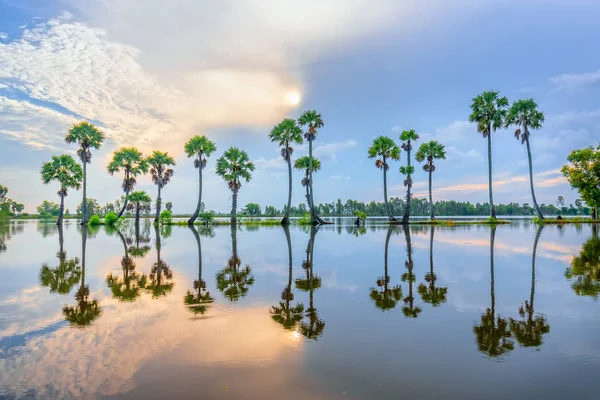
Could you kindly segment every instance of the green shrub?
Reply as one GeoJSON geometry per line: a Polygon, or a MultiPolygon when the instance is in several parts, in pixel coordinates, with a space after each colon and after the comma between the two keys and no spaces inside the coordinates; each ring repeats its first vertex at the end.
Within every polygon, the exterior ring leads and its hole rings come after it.
{"type": "Polygon", "coordinates": [[[215,215],[214,211],[209,211],[198,214],[198,217],[202,224],[207,225],[209,225],[213,223],[215,215]]]}
{"type": "Polygon", "coordinates": [[[164,209],[160,214],[159,219],[160,223],[164,225],[168,225],[171,224],[172,219],[172,215],[171,211],[164,209]]]}
{"type": "Polygon", "coordinates": [[[101,220],[99,216],[96,214],[95,214],[89,219],[88,224],[88,226],[98,226],[101,224],[101,220]]]}
{"type": "Polygon", "coordinates": [[[118,220],[119,219],[116,213],[114,212],[110,212],[105,215],[104,220],[105,224],[109,226],[114,226],[115,224],[118,220]]]}
{"type": "Polygon", "coordinates": [[[356,210],[354,211],[354,215],[358,218],[362,220],[366,220],[367,216],[365,212],[356,210]]]}
{"type": "Polygon", "coordinates": [[[537,216],[535,216],[530,220],[534,223],[538,224],[543,223],[543,220],[540,219],[539,216],[535,215],[537,216]]]}
{"type": "Polygon", "coordinates": [[[312,224],[311,215],[308,213],[307,213],[303,215],[299,221],[299,224],[302,225],[310,225],[312,224]]]}

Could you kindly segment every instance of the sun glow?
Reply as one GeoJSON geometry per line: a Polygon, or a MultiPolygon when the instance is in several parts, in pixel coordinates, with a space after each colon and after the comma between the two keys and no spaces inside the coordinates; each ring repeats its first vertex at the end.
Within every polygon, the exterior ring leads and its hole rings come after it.
{"type": "Polygon", "coordinates": [[[288,93],[287,94],[285,98],[286,103],[291,106],[296,106],[300,103],[301,99],[300,93],[297,91],[292,91],[288,93]]]}

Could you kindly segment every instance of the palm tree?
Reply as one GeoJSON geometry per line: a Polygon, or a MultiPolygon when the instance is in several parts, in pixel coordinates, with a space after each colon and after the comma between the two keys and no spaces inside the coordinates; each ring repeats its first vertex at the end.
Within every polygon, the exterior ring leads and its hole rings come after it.
{"type": "Polygon", "coordinates": [[[201,314],[205,314],[208,310],[209,305],[215,300],[206,289],[206,283],[202,278],[202,253],[200,235],[198,231],[192,226],[188,226],[194,235],[197,244],[198,254],[198,279],[193,282],[194,292],[188,290],[184,298],[184,303],[187,307],[189,311],[196,315],[201,314]]]}
{"type": "Polygon", "coordinates": [[[269,139],[273,142],[277,142],[281,148],[281,154],[283,158],[287,163],[288,169],[288,201],[284,216],[281,222],[283,226],[289,224],[290,211],[291,207],[292,189],[292,172],[291,157],[294,151],[290,144],[302,144],[303,140],[302,135],[302,129],[299,127],[294,119],[286,118],[272,129],[269,135],[269,139]]]}
{"type": "Polygon", "coordinates": [[[422,168],[429,174],[429,192],[430,214],[431,221],[435,219],[434,208],[432,198],[432,174],[435,170],[434,160],[439,159],[445,159],[446,157],[445,146],[434,140],[421,144],[414,158],[419,162],[427,161],[422,168]]]}
{"type": "Polygon", "coordinates": [[[151,202],[150,196],[144,191],[134,191],[128,195],[128,200],[134,205],[135,209],[135,224],[139,226],[140,211],[142,204],[151,202]]]}
{"type": "Polygon", "coordinates": [[[583,245],[578,256],[574,257],[571,262],[570,266],[565,272],[565,277],[570,280],[574,280],[571,286],[575,293],[580,296],[589,296],[598,300],[600,293],[600,240],[598,236],[596,224],[592,226],[593,232],[592,237],[583,245]]]}
{"type": "MultiPolygon", "coordinates": [[[[306,194],[307,204],[310,210],[311,204],[310,193],[309,189],[310,187],[309,183],[310,179],[310,168],[311,160],[308,156],[304,156],[299,158],[295,160],[294,168],[298,170],[305,170],[305,175],[301,182],[306,190],[306,194]]],[[[320,160],[313,157],[312,162],[312,169],[314,173],[320,170],[321,166],[320,160]]]]}
{"type": "Polygon", "coordinates": [[[74,124],[65,137],[65,142],[70,144],[76,142],[79,146],[77,153],[83,165],[83,189],[82,216],[81,225],[86,225],[88,221],[87,208],[87,199],[86,194],[87,176],[86,165],[91,162],[91,149],[99,149],[101,146],[105,138],[103,133],[92,124],[85,121],[83,121],[77,124],[74,124]]]}
{"type": "Polygon", "coordinates": [[[514,349],[514,344],[511,338],[511,334],[508,321],[500,316],[496,318],[495,309],[494,272],[494,246],[496,226],[491,226],[490,235],[490,262],[491,278],[490,283],[491,301],[491,305],[481,317],[481,325],[475,325],[473,329],[478,347],[479,351],[490,357],[499,357],[507,354],[514,349]]]}
{"type": "Polygon", "coordinates": [[[521,140],[521,144],[525,143],[527,148],[528,161],[529,169],[530,187],[534,205],[539,218],[543,221],[543,217],[535,195],[533,180],[532,159],[530,144],[530,130],[537,130],[541,129],[544,119],[544,113],[537,109],[537,103],[532,99],[520,100],[514,102],[508,111],[505,124],[507,128],[512,125],[519,127],[514,131],[515,138],[521,140]]]}
{"type": "Polygon", "coordinates": [[[412,257],[413,250],[412,249],[412,244],[409,225],[405,224],[403,227],[406,243],[407,260],[405,265],[407,272],[403,273],[401,279],[409,284],[409,294],[403,300],[406,305],[402,309],[405,316],[411,318],[417,318],[422,310],[419,306],[414,305],[413,287],[416,277],[413,271],[414,265],[412,257]]]}
{"type": "Polygon", "coordinates": [[[41,172],[42,180],[44,184],[48,184],[53,181],[58,181],[60,184],[60,190],[57,192],[60,197],[60,210],[57,222],[57,225],[62,225],[64,212],[64,198],[68,193],[68,189],[72,188],[79,189],[82,179],[83,172],[81,166],[69,155],[61,155],[59,156],[52,156],[51,162],[47,162],[42,165],[41,172]]]}
{"type": "Polygon", "coordinates": [[[216,278],[217,287],[230,302],[234,302],[247,295],[249,288],[255,282],[250,265],[246,265],[245,268],[240,269],[241,261],[237,252],[237,228],[235,224],[231,224],[232,255],[224,269],[217,273],[216,278]]]}
{"type": "Polygon", "coordinates": [[[396,161],[400,159],[400,149],[392,139],[384,136],[380,136],[375,138],[371,147],[369,148],[368,153],[369,158],[377,158],[375,163],[376,167],[383,170],[384,200],[387,214],[390,221],[396,221],[396,220],[391,211],[389,206],[387,192],[387,171],[389,168],[387,161],[388,158],[396,161]]]}
{"type": "Polygon", "coordinates": [[[408,224],[411,210],[410,206],[411,202],[412,175],[414,172],[414,166],[411,166],[411,158],[412,142],[419,140],[419,135],[413,130],[404,130],[400,135],[400,139],[402,142],[401,148],[407,153],[407,166],[400,166],[400,172],[407,177],[406,178],[403,184],[407,187],[406,204],[402,220],[402,224],[408,224]]]}
{"type": "Polygon", "coordinates": [[[128,148],[123,147],[114,152],[112,161],[108,165],[107,169],[110,175],[112,175],[116,172],[124,171],[124,177],[122,187],[125,193],[125,199],[122,207],[118,214],[118,218],[122,216],[128,204],[128,195],[135,185],[137,176],[148,171],[148,167],[147,162],[140,151],[132,147],[128,148]]]}
{"type": "Polygon", "coordinates": [[[313,263],[314,255],[314,245],[317,229],[314,225],[311,227],[310,236],[306,252],[306,260],[303,264],[303,268],[306,272],[306,279],[298,278],[295,281],[296,288],[309,292],[309,307],[304,316],[309,320],[300,322],[300,333],[308,339],[317,340],[323,333],[325,326],[325,322],[319,318],[316,307],[314,305],[314,291],[321,287],[321,278],[314,275],[313,263]]]}
{"type": "Polygon", "coordinates": [[[169,156],[166,152],[154,151],[146,160],[150,168],[150,172],[153,182],[158,186],[158,192],[156,202],[156,210],[154,223],[158,225],[161,209],[161,189],[170,182],[171,178],[174,174],[174,170],[167,167],[175,166],[175,161],[173,157],[169,156]]]}
{"type": "Polygon", "coordinates": [[[317,130],[324,126],[324,124],[321,115],[314,110],[310,110],[303,113],[298,120],[298,124],[303,127],[307,126],[307,130],[304,135],[304,138],[308,140],[309,146],[309,178],[308,180],[310,197],[309,208],[310,206],[311,219],[313,224],[323,224],[324,222],[317,214],[316,208],[314,206],[314,198],[312,174],[314,170],[312,165],[313,159],[313,152],[312,143],[315,139],[317,134],[317,130]]]}
{"type": "Polygon", "coordinates": [[[152,294],[152,298],[155,299],[168,294],[173,290],[174,284],[172,281],[173,275],[170,267],[166,262],[161,259],[161,234],[158,225],[154,225],[155,235],[155,242],[157,257],[157,262],[152,265],[149,277],[150,282],[146,285],[145,289],[152,294]]]}
{"type": "Polygon", "coordinates": [[[199,179],[199,186],[197,207],[194,213],[188,221],[189,225],[193,224],[197,218],[201,210],[202,202],[202,171],[206,166],[207,162],[206,158],[210,156],[217,149],[214,143],[204,136],[197,135],[191,138],[184,146],[185,151],[188,157],[194,157],[194,166],[198,169],[199,179]]]}
{"type": "Polygon", "coordinates": [[[490,203],[490,217],[496,220],[496,216],[493,202],[492,175],[492,155],[491,151],[492,147],[491,137],[491,133],[502,127],[504,123],[508,105],[508,99],[505,97],[499,97],[499,91],[485,91],[472,99],[471,109],[472,111],[469,118],[470,122],[477,124],[477,130],[485,138],[487,138],[488,150],[489,199],[490,203]]]}
{"type": "Polygon", "coordinates": [[[390,278],[388,274],[388,253],[389,243],[393,228],[389,225],[386,237],[384,251],[384,276],[379,278],[377,281],[377,286],[383,289],[381,291],[376,288],[370,288],[370,298],[375,302],[375,306],[383,311],[388,311],[396,307],[397,303],[402,299],[402,290],[399,285],[389,288],[389,284],[390,278]]]}
{"type": "Polygon", "coordinates": [[[419,284],[418,291],[423,301],[430,304],[435,307],[439,306],[441,304],[446,302],[447,291],[447,287],[436,287],[435,284],[437,278],[434,272],[433,265],[433,243],[435,227],[432,224],[430,232],[430,247],[429,251],[430,265],[430,272],[425,275],[425,279],[429,284],[428,286],[424,284],[419,284]]]}
{"type": "Polygon", "coordinates": [[[121,260],[121,265],[123,273],[123,278],[116,277],[111,273],[107,274],[106,281],[108,287],[111,291],[113,298],[117,299],[123,302],[133,302],[140,296],[147,283],[147,276],[144,274],[139,274],[135,272],[136,265],[132,257],[129,253],[127,243],[124,237],[120,231],[117,232],[122,241],[124,249],[124,255],[121,260]]]}
{"type": "Polygon", "coordinates": [[[96,298],[90,301],[89,298],[90,291],[89,286],[85,285],[85,275],[86,245],[88,230],[88,226],[82,226],[82,251],[81,264],[82,268],[81,279],[81,283],[80,287],[77,291],[75,297],[78,305],[72,306],[67,306],[63,307],[63,312],[65,319],[73,325],[80,326],[84,326],[89,325],[100,316],[102,311],[96,298]]]}
{"type": "Polygon", "coordinates": [[[519,314],[523,320],[518,322],[512,318],[510,320],[510,328],[519,344],[524,347],[535,347],[540,346],[543,342],[543,335],[549,333],[550,327],[543,315],[538,315],[534,317],[535,273],[535,268],[536,254],[538,242],[542,232],[544,225],[539,225],[536,234],[533,247],[532,258],[532,276],[530,297],[529,302],[525,300],[525,305],[519,308],[519,314]],[[525,316],[527,313],[527,319],[525,316]]]}
{"type": "Polygon", "coordinates": [[[304,306],[301,302],[291,306],[291,303],[294,299],[294,295],[292,291],[292,277],[293,273],[292,258],[292,251],[290,234],[288,225],[284,225],[283,227],[286,238],[288,250],[288,282],[281,295],[281,300],[278,305],[271,307],[270,312],[273,320],[281,325],[284,329],[291,330],[295,328],[299,324],[303,317],[304,310],[304,306]]]}
{"type": "Polygon", "coordinates": [[[58,267],[52,268],[47,265],[49,264],[44,263],[40,271],[40,281],[43,286],[49,287],[51,293],[68,294],[72,289],[81,279],[81,266],[78,258],[67,259],[66,253],[64,250],[63,229],[62,225],[58,226],[59,240],[59,250],[57,254],[59,261],[58,267]]]}
{"type": "Polygon", "coordinates": [[[250,161],[247,152],[235,147],[230,147],[217,161],[216,173],[221,176],[223,180],[227,182],[228,186],[232,192],[232,200],[231,223],[236,224],[236,216],[238,192],[241,187],[241,180],[243,179],[248,183],[252,177],[251,173],[255,168],[254,164],[250,161]]]}

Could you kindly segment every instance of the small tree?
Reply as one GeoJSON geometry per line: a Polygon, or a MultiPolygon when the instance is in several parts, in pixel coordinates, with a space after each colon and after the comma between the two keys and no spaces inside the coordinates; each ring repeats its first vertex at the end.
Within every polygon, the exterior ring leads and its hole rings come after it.
{"type": "Polygon", "coordinates": [[[76,163],[72,156],[68,155],[62,155],[60,156],[52,156],[52,160],[43,164],[41,170],[41,176],[44,184],[48,184],[53,181],[58,181],[60,185],[58,193],[61,199],[57,225],[62,225],[64,210],[64,199],[67,195],[68,189],[72,188],[79,189],[82,179],[83,174],[81,166],[76,163]]]}

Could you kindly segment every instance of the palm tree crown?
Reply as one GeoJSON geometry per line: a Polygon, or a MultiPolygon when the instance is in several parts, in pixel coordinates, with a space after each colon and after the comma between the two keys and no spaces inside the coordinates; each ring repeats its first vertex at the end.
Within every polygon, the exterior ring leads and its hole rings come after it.
{"type": "Polygon", "coordinates": [[[66,197],[68,189],[72,188],[79,189],[81,184],[83,172],[81,166],[69,155],[61,155],[59,156],[52,156],[51,162],[47,162],[42,165],[41,172],[42,180],[44,184],[48,184],[53,181],[59,181],[61,188],[58,194],[66,197]]]}
{"type": "Polygon", "coordinates": [[[206,164],[206,157],[208,157],[216,150],[216,146],[214,143],[204,136],[197,135],[193,137],[185,144],[184,149],[186,153],[189,158],[195,157],[194,163],[195,169],[200,167],[205,168],[206,164]]]}
{"type": "Polygon", "coordinates": [[[310,141],[314,140],[317,134],[317,130],[325,125],[324,124],[321,115],[315,110],[308,110],[301,115],[298,120],[298,124],[301,126],[307,126],[308,128],[307,132],[304,135],[305,139],[310,141]]]}
{"type": "Polygon", "coordinates": [[[298,144],[302,144],[303,140],[302,130],[298,125],[295,120],[287,118],[275,126],[274,126],[269,134],[269,138],[272,142],[276,142],[282,147],[281,154],[285,161],[293,154],[293,148],[289,144],[293,143],[298,144]]]}
{"type": "Polygon", "coordinates": [[[521,139],[521,143],[523,144],[530,134],[529,129],[536,130],[540,129],[545,120],[544,113],[537,109],[538,105],[533,99],[524,99],[513,102],[506,116],[505,125],[507,128],[512,125],[518,126],[514,134],[516,139],[521,139]]]}
{"type": "Polygon", "coordinates": [[[508,104],[508,99],[505,97],[499,97],[499,91],[486,91],[472,99],[471,108],[472,112],[469,118],[470,122],[477,124],[478,131],[486,138],[491,132],[503,127],[505,120],[508,104]]]}
{"type": "Polygon", "coordinates": [[[380,136],[375,138],[372,145],[368,151],[369,158],[374,158],[379,157],[375,163],[377,167],[381,169],[385,167],[386,171],[389,167],[385,160],[388,158],[395,160],[400,160],[400,149],[392,139],[388,137],[384,136],[380,136]]]}
{"type": "Polygon", "coordinates": [[[252,176],[251,172],[255,170],[255,166],[249,159],[247,152],[235,147],[230,147],[217,161],[216,173],[224,179],[228,184],[229,188],[233,191],[239,190],[241,186],[241,180],[243,179],[247,182],[251,181],[252,176]]]}
{"type": "Polygon", "coordinates": [[[77,154],[83,163],[91,163],[91,149],[99,149],[104,141],[105,137],[103,133],[92,124],[85,121],[76,124],[74,124],[65,137],[65,142],[69,144],[75,143],[79,144],[80,147],[77,154]]]}
{"type": "Polygon", "coordinates": [[[126,192],[132,189],[136,182],[135,177],[148,171],[148,165],[146,160],[140,151],[132,147],[128,148],[122,147],[114,153],[112,161],[108,164],[107,168],[108,172],[112,175],[117,172],[124,171],[126,175],[123,182],[123,188],[126,192]]]}
{"type": "Polygon", "coordinates": [[[150,169],[150,173],[152,177],[153,182],[162,189],[169,182],[174,173],[173,169],[167,167],[175,165],[175,161],[173,157],[169,156],[167,152],[154,151],[146,160],[150,169]]]}
{"type": "Polygon", "coordinates": [[[446,159],[445,145],[433,140],[422,144],[415,155],[415,159],[419,162],[428,161],[422,168],[427,172],[431,172],[435,171],[434,160],[439,159],[446,159]]]}
{"type": "Polygon", "coordinates": [[[146,203],[151,201],[151,197],[144,191],[135,191],[131,193],[128,195],[130,201],[133,203],[146,203]]]}
{"type": "MultiPolygon", "coordinates": [[[[310,160],[309,156],[304,156],[295,160],[294,167],[295,169],[300,170],[308,170],[309,166],[310,160]]],[[[320,160],[314,157],[313,156],[312,161],[313,171],[315,172],[320,170],[321,166],[320,160]]]]}

